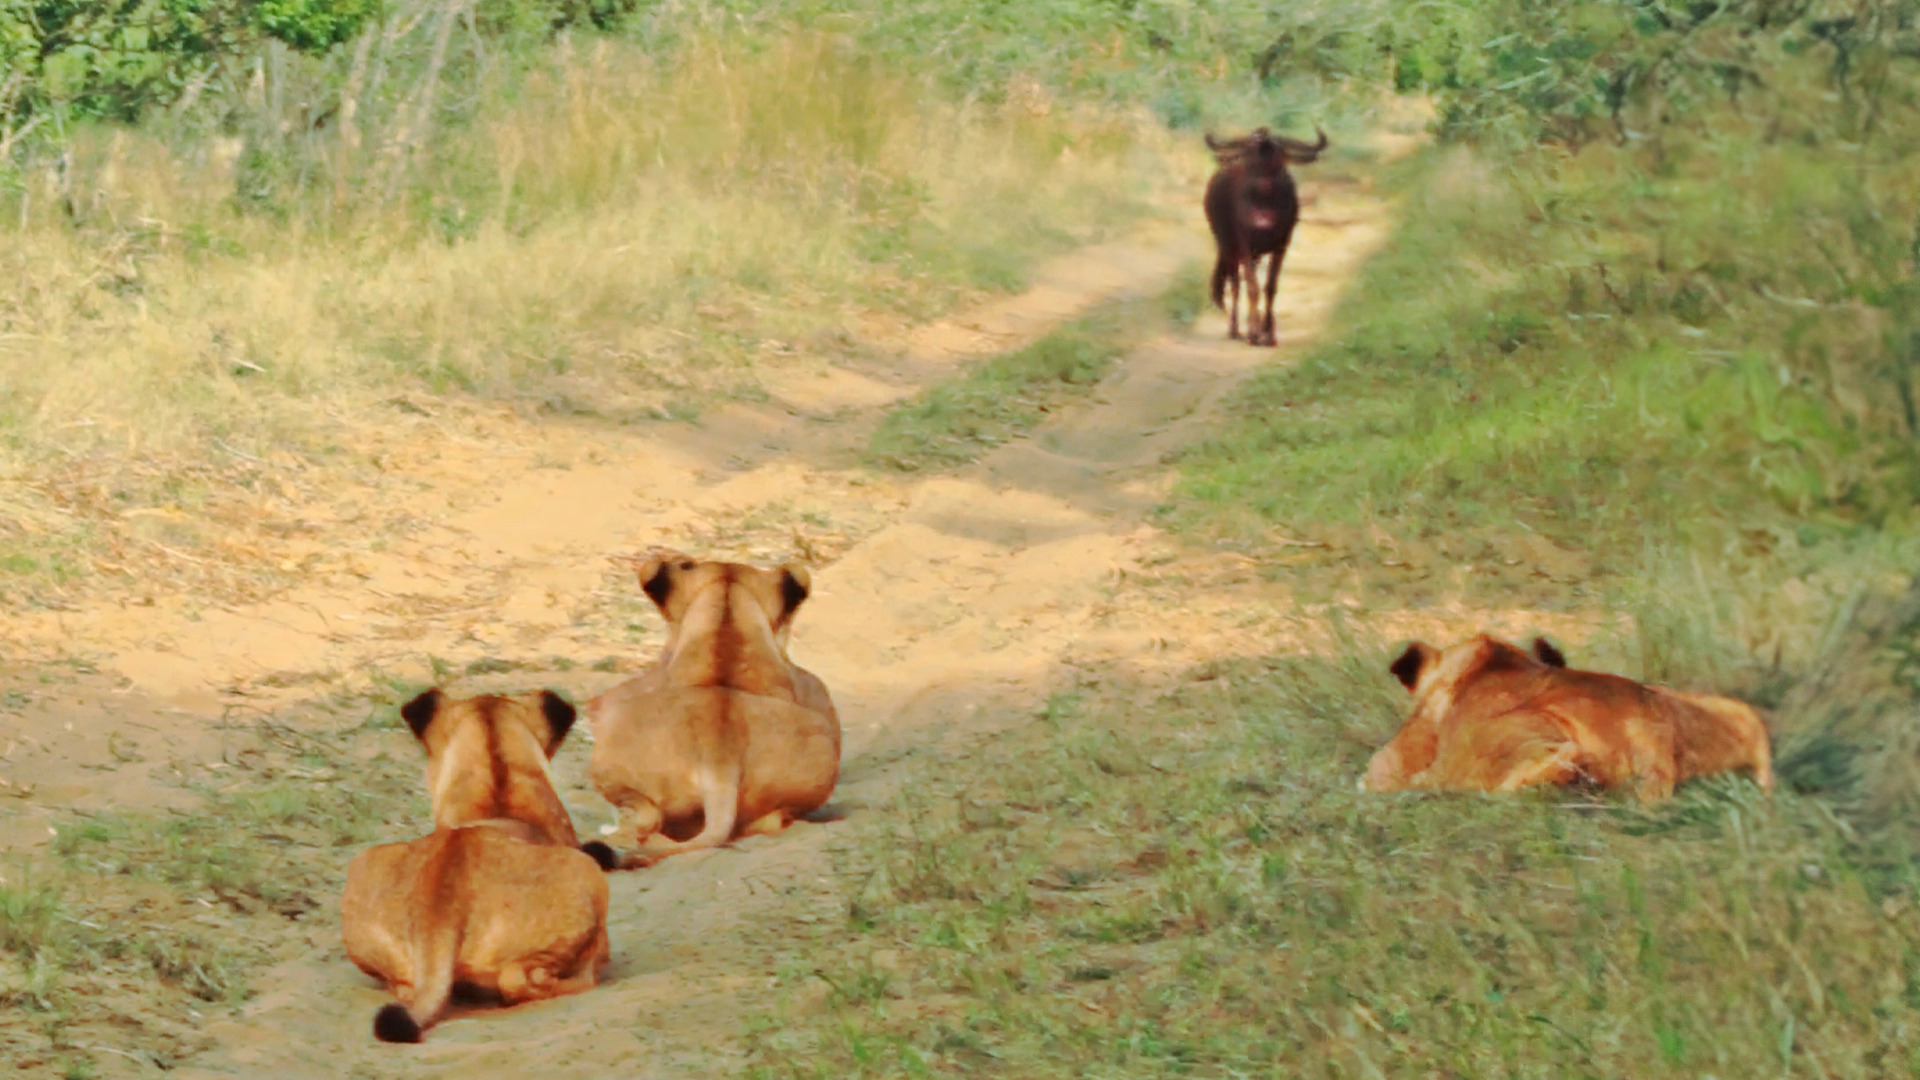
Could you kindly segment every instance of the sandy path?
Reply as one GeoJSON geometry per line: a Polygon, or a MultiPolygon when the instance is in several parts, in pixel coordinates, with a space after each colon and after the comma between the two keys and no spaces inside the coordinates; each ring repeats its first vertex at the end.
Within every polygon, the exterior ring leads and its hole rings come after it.
{"type": "MultiPolygon", "coordinates": [[[[1144,522],[1172,479],[1162,455],[1192,440],[1215,399],[1275,353],[1224,341],[1217,316],[1137,349],[1090,399],[958,473],[908,481],[858,469],[852,457],[879,408],[974,357],[1023,341],[1110,296],[1160,292],[1184,263],[1210,254],[1198,221],[1184,221],[1050,263],[1026,294],[913,334],[898,364],[815,368],[770,381],[768,403],[731,405],[697,424],[612,429],[477,410],[407,420],[363,433],[388,449],[393,480],[314,509],[330,533],[304,587],[251,607],[207,608],[187,597],[22,618],[6,630],[12,656],[88,653],[117,698],[66,702],[98,711],[100,730],[36,730],[32,710],[0,715],[0,739],[13,738],[0,779],[36,778],[41,795],[0,808],[0,830],[26,839],[66,806],[166,804],[236,736],[211,722],[236,704],[264,709],[380,675],[423,682],[447,671],[459,691],[546,684],[581,699],[610,686],[653,654],[662,628],[627,572],[607,557],[658,545],[761,562],[800,556],[815,563],[816,592],[799,617],[791,651],[831,686],[846,724],[846,768],[834,806],[852,819],[884,799],[903,759],[936,756],[948,738],[977,737],[990,717],[1026,714],[1068,670],[1121,662],[1142,669],[1273,648],[1299,632],[1304,616],[1235,573],[1231,558],[1182,567],[1180,603],[1170,606],[1153,569],[1187,556],[1144,522]],[[404,536],[370,535],[355,507],[404,499],[416,526],[404,536]],[[461,676],[482,660],[510,670],[461,676]]],[[[444,1024],[422,1047],[398,1050],[371,1042],[367,1023],[386,995],[344,961],[333,910],[304,921],[307,949],[260,978],[255,999],[204,1029],[214,1046],[172,1071],[177,1077],[620,1076],[713,1075],[736,1044],[743,1011],[766,999],[781,927],[841,916],[829,848],[846,830],[830,823],[614,877],[614,967],[594,993],[444,1024]]],[[[1298,233],[1282,290],[1282,355],[1320,332],[1340,292],[1387,233],[1387,207],[1355,186],[1325,189],[1298,233]]],[[[589,830],[606,812],[585,783],[585,728],[556,763],[564,796],[589,830]]]]}

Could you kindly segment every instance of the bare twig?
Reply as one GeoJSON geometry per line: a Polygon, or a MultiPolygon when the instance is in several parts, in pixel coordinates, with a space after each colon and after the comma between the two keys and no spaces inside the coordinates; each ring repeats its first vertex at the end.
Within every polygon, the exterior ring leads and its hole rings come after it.
{"type": "Polygon", "coordinates": [[[219,69],[218,63],[209,63],[192,78],[178,101],[174,105],[171,111],[176,118],[183,116],[191,109],[203,92],[206,86],[219,69]]]}
{"type": "Polygon", "coordinates": [[[336,211],[344,207],[355,158],[360,145],[360,135],[356,122],[359,100],[365,80],[372,44],[377,34],[370,28],[362,34],[356,46],[348,80],[340,99],[340,131],[341,155],[335,174],[334,200],[336,211]]]}
{"type": "Polygon", "coordinates": [[[169,556],[198,565],[206,565],[204,560],[152,540],[146,540],[142,538],[142,542],[169,556]]]}
{"type": "Polygon", "coordinates": [[[47,118],[47,114],[42,113],[30,118],[18,127],[0,134],[0,161],[4,161],[9,157],[16,142],[22,139],[47,118]]]}
{"type": "Polygon", "coordinates": [[[266,464],[262,458],[237,449],[220,440],[215,439],[213,444],[219,449],[233,456],[252,462],[266,464]]]}
{"type": "Polygon", "coordinates": [[[388,201],[395,196],[411,162],[413,151],[425,142],[431,129],[437,88],[454,25],[466,6],[467,0],[446,0],[437,27],[427,69],[417,92],[415,100],[391,148],[392,160],[386,194],[388,201]]]}
{"type": "Polygon", "coordinates": [[[1764,285],[1757,285],[1757,290],[1763,297],[1780,304],[1796,307],[1817,309],[1841,307],[1845,305],[1825,303],[1810,298],[1783,296],[1772,291],[1764,285]]]}

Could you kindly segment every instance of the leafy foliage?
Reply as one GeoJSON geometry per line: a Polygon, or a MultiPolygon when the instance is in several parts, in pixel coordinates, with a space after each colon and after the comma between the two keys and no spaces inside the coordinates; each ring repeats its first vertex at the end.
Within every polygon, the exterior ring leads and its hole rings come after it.
{"type": "Polygon", "coordinates": [[[1884,91],[1890,64],[1920,58],[1920,6],[1909,0],[1886,0],[1843,6],[1799,0],[1733,0],[1723,3],[1668,4],[1659,0],[1580,0],[1570,3],[1491,5],[1482,10],[1495,37],[1477,57],[1455,56],[1437,84],[1446,99],[1445,127],[1470,131],[1506,127],[1525,135],[1545,135],[1574,146],[1604,135],[1623,140],[1651,126],[1699,121],[1723,103],[1779,99],[1777,74],[1806,57],[1825,69],[1843,100],[1842,116],[1858,121],[1866,103],[1859,97],[1884,91]]]}
{"type": "Polygon", "coordinates": [[[253,22],[261,31],[302,51],[318,52],[351,39],[368,20],[378,14],[378,0],[258,0],[253,6],[253,22]]]}
{"type": "Polygon", "coordinates": [[[147,0],[131,3],[95,3],[84,0],[14,0],[0,7],[0,59],[13,74],[11,111],[18,115],[59,106],[76,116],[136,121],[148,108],[173,102],[195,81],[203,82],[217,68],[275,41],[308,52],[322,52],[357,33],[378,11],[378,0],[147,0]]]}

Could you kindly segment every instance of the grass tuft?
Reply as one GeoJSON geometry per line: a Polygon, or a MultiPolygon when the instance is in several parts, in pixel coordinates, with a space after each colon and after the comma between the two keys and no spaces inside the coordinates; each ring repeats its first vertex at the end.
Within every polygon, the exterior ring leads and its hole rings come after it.
{"type": "Polygon", "coordinates": [[[1089,393],[1110,371],[1115,361],[1143,336],[1154,320],[1146,304],[1122,303],[1109,306],[1052,331],[1030,345],[981,361],[959,378],[934,385],[887,414],[868,442],[867,459],[874,464],[906,472],[951,468],[968,463],[990,449],[1029,431],[1053,411],[1089,393]]]}
{"type": "Polygon", "coordinates": [[[381,757],[371,767],[357,762],[351,788],[337,781],[346,763],[318,754],[323,744],[309,741],[297,770],[303,777],[209,793],[202,810],[139,814],[90,814],[60,824],[48,848],[52,857],[8,868],[0,887],[0,999],[63,1018],[78,1008],[88,985],[124,978],[130,964],[201,1002],[236,1002],[247,996],[252,975],[271,955],[275,930],[324,910],[348,859],[399,820],[424,817],[415,789],[417,774],[381,757]]]}
{"type": "Polygon", "coordinates": [[[756,371],[865,349],[854,331],[870,316],[891,324],[923,320],[983,296],[1018,289],[1033,258],[1099,238],[1145,210],[1164,163],[1156,134],[1127,112],[1095,106],[993,106],[952,100],[925,78],[880,62],[831,35],[769,26],[749,33],[680,33],[666,53],[611,39],[564,40],[465,86],[467,126],[419,150],[391,199],[388,156],[350,153],[333,131],[313,136],[299,165],[258,177],[276,213],[237,213],[232,196],[245,160],[222,153],[228,139],[154,128],[75,130],[64,155],[28,168],[0,230],[0,410],[0,594],[53,603],[62,590],[156,552],[190,569],[214,540],[197,521],[259,491],[252,464],[286,475],[310,464],[378,468],[342,438],[343,425],[388,425],[424,410],[406,395],[479,397],[619,423],[690,416],[714,398],[759,394],[756,371]]]}

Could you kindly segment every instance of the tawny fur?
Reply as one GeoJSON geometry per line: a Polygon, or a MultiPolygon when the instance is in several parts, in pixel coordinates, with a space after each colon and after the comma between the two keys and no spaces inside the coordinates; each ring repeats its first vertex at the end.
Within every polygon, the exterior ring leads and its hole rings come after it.
{"type": "Polygon", "coordinates": [[[1421,788],[1509,791],[1542,783],[1563,784],[1585,779],[1606,787],[1632,787],[1643,803],[1666,799],[1682,779],[1752,764],[1757,782],[1770,789],[1772,781],[1764,729],[1751,709],[1729,699],[1680,693],[1614,675],[1566,668],[1563,656],[1542,638],[1531,655],[1506,642],[1480,635],[1443,650],[1415,641],[1390,668],[1413,695],[1413,706],[1399,733],[1371,760],[1363,786],[1375,791],[1421,788]]]}
{"type": "Polygon", "coordinates": [[[824,684],[786,656],[792,616],[811,588],[807,571],[794,564],[771,570],[672,555],[638,564],[639,581],[669,625],[665,651],[649,670],[590,701],[585,707],[595,738],[590,774],[597,789],[620,812],[615,841],[637,849],[622,864],[642,867],[667,856],[723,845],[740,836],[777,832],[825,804],[838,780],[841,732],[838,717],[824,684]]]}
{"type": "Polygon", "coordinates": [[[1766,727],[1754,709],[1744,703],[1722,696],[1681,692],[1654,686],[1654,692],[1675,697],[1684,707],[1676,710],[1679,756],[1678,779],[1682,781],[1719,772],[1747,769],[1759,787],[1770,793],[1774,787],[1769,737],[1766,727]]]}
{"type": "MultiPolygon", "coordinates": [[[[1670,714],[1676,726],[1677,782],[1715,773],[1747,769],[1758,787],[1770,793],[1774,787],[1769,736],[1766,726],[1756,711],[1745,703],[1722,696],[1686,692],[1649,684],[1651,691],[1677,700],[1670,714]]],[[[1534,639],[1534,657],[1551,666],[1566,667],[1565,656],[1543,637],[1534,639]]]]}
{"type": "Polygon", "coordinates": [[[369,848],[350,863],[342,906],[343,935],[349,958],[364,972],[387,983],[404,1009],[388,1006],[375,1019],[376,1036],[386,1041],[415,1041],[441,1017],[455,989],[494,995],[508,1005],[592,988],[610,955],[607,934],[608,887],[597,859],[579,850],[573,826],[553,787],[546,765],[574,721],[574,707],[550,692],[511,698],[486,696],[454,701],[435,689],[409,702],[401,712],[428,754],[427,781],[436,829],[427,837],[369,848]]]}
{"type": "Polygon", "coordinates": [[[1608,787],[1632,784],[1644,802],[1670,796],[1675,779],[1674,735],[1664,702],[1645,688],[1629,680],[1551,666],[1505,642],[1480,635],[1441,651],[1416,641],[1391,668],[1413,695],[1413,709],[1401,730],[1371,761],[1365,785],[1374,792],[1413,788],[1512,790],[1538,783],[1566,783],[1580,776],[1608,787]],[[1573,769],[1548,765],[1554,759],[1569,759],[1573,769]],[[1505,762],[1497,773],[1488,763],[1505,762]]]}

